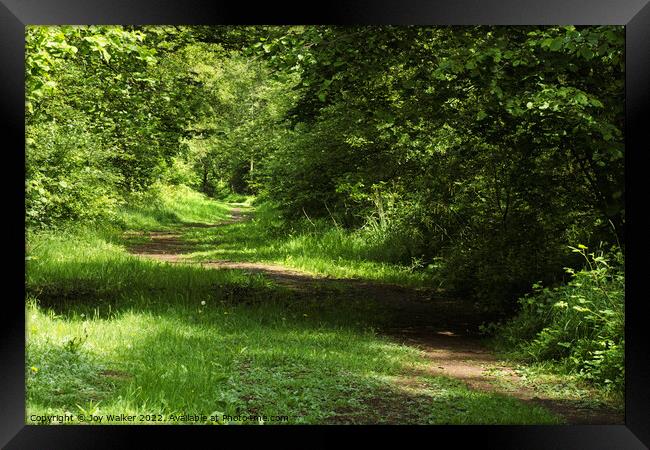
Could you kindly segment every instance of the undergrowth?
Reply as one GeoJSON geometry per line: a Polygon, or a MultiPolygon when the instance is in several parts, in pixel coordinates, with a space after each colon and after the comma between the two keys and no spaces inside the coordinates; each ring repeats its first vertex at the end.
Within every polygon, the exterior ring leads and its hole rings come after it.
{"type": "Polygon", "coordinates": [[[624,259],[620,250],[616,249],[606,252],[600,249],[591,252],[583,245],[571,249],[584,257],[585,267],[581,270],[566,269],[572,278],[566,285],[550,288],[535,284],[533,293],[520,299],[521,313],[496,332],[502,348],[510,350],[513,355],[522,359],[535,362],[552,361],[555,366],[609,392],[623,396],[625,374],[624,353],[624,302],[625,292],[624,259]]]}

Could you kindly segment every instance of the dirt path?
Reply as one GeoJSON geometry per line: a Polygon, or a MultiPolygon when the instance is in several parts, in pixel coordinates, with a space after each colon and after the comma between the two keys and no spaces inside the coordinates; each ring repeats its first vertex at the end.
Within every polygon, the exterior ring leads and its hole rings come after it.
{"type": "MultiPolygon", "coordinates": [[[[425,374],[448,376],[462,381],[473,389],[507,395],[528,403],[542,406],[562,417],[570,424],[621,424],[625,422],[622,413],[603,407],[586,406],[575,400],[554,398],[526,385],[522,377],[507,363],[496,358],[472,333],[484,319],[473,304],[463,301],[438,297],[428,291],[392,285],[356,280],[321,277],[275,264],[215,260],[199,262],[188,261],[184,255],[193,252],[191,245],[181,239],[182,232],[146,232],[151,241],[130,246],[129,251],[135,255],[173,263],[191,263],[212,268],[240,269],[253,273],[261,273],[278,283],[290,289],[305,292],[330,285],[338,289],[345,287],[345,296],[366,298],[392,311],[393,317],[390,327],[378,330],[393,340],[420,349],[431,363],[425,371],[406,373],[396,381],[401,389],[418,389],[418,376],[425,374]]],[[[191,228],[217,227],[249,219],[239,208],[234,208],[230,219],[213,225],[201,224],[185,224],[191,228]]]]}

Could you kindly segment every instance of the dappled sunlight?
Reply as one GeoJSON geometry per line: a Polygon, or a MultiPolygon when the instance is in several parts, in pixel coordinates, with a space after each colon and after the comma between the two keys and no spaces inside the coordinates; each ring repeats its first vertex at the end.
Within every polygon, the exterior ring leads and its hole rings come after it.
{"type": "MultiPolygon", "coordinates": [[[[374,420],[391,423],[399,416],[404,423],[439,423],[434,411],[444,399],[462,399],[470,410],[480,411],[482,399],[473,404],[461,383],[432,389],[426,386],[427,372],[417,379],[407,380],[399,373],[425,367],[421,350],[405,345],[377,339],[374,333],[364,329],[333,326],[321,321],[317,311],[291,313],[281,306],[266,309],[263,316],[257,309],[198,302],[195,308],[156,308],[150,311],[123,310],[106,317],[63,316],[45,312],[34,305],[28,311],[30,336],[46,348],[59,342],[68,342],[76,336],[85,336],[76,353],[90,356],[95,365],[87,364],[86,377],[98,386],[106,385],[105,391],[79,392],[60,404],[63,408],[74,409],[74,401],[91,406],[99,400],[98,411],[104,414],[130,412],[134,414],[146,413],[148,407],[167,414],[174,413],[177,404],[192,404],[197,413],[209,414],[217,410],[230,415],[245,411],[272,414],[282,411],[290,416],[290,423],[312,423],[316,421],[349,421],[363,423],[374,420]],[[357,410],[359,403],[345,401],[352,393],[372,407],[364,416],[350,416],[350,407],[357,410]],[[409,407],[409,412],[383,404],[382,397],[409,407]]],[[[455,418],[446,411],[443,422],[464,422],[463,414],[455,418]]],[[[533,420],[544,422],[554,420],[540,412],[533,420]]],[[[504,416],[485,423],[507,423],[508,419],[504,416]]],[[[30,410],[39,412],[39,402],[35,401],[30,410]]],[[[467,420],[483,422],[476,413],[467,420]]],[[[30,360],[39,358],[37,350],[30,360]]]]}
{"type": "Polygon", "coordinates": [[[200,26],[29,25],[25,29],[25,183],[27,342],[27,409],[30,413],[145,414],[137,423],[177,423],[172,414],[215,415],[202,423],[237,423],[223,414],[281,415],[281,423],[540,424],[598,422],[622,418],[625,371],[625,150],[624,146],[625,28],[621,26],[480,26],[470,27],[200,26]],[[554,381],[542,375],[554,370],[560,377],[554,381]],[[580,403],[590,400],[588,415],[580,403]]]}
{"type": "MultiPolygon", "coordinates": [[[[202,261],[199,267],[140,260],[124,254],[118,246],[96,247],[102,250],[60,263],[53,259],[32,274],[32,285],[55,272],[63,284],[51,289],[48,298],[41,287],[39,303],[30,306],[31,361],[50,361],[56,354],[47,349],[64,349],[82,362],[79,371],[71,371],[70,382],[96,386],[89,391],[67,392],[57,405],[73,410],[76,402],[105,413],[146,412],[148,408],[170,414],[190,403],[200,413],[210,414],[216,410],[232,414],[243,411],[272,414],[281,410],[291,415],[290,423],[339,422],[365,423],[369,417],[381,423],[399,420],[405,423],[438,423],[431,410],[443,396],[420,387],[432,373],[425,369],[428,356],[419,348],[378,337],[375,328],[391,321],[391,309],[372,311],[374,303],[410,292],[406,288],[374,286],[360,282],[357,289],[350,279],[322,279],[278,265],[225,261],[202,261]],[[391,417],[387,397],[410,407],[413,411],[401,410],[391,417]],[[400,373],[417,374],[407,383],[399,382],[400,373]],[[80,291],[79,274],[84,274],[89,284],[80,291]],[[332,302],[333,295],[347,299],[343,302],[332,302]],[[354,415],[365,410],[366,417],[354,415]]],[[[41,383],[42,389],[33,391],[32,411],[50,395],[51,384],[41,383]]],[[[54,255],[66,246],[51,240],[44,249],[54,255]]],[[[556,420],[542,412],[523,420],[546,422],[556,420]]],[[[465,385],[456,385],[448,388],[461,398],[467,397],[465,385]]],[[[445,412],[446,421],[463,422],[463,416],[454,417],[445,412]]],[[[168,233],[159,241],[168,243],[177,238],[168,233]]],[[[439,330],[446,339],[452,339],[455,333],[439,330]]],[[[40,373],[41,380],[49,375],[49,369],[40,373]]],[[[480,410],[480,400],[469,409],[480,410]]],[[[87,238],[87,245],[93,246],[93,238],[87,238]]],[[[522,412],[531,409],[521,404],[522,412]]]]}
{"type": "MultiPolygon", "coordinates": [[[[78,350],[79,354],[88,354],[100,361],[102,370],[95,370],[97,376],[108,367],[131,375],[120,380],[118,392],[133,390],[156,389],[146,397],[164,403],[177,401],[179,385],[184,387],[183,401],[189,401],[207,413],[232,391],[238,394],[233,399],[240,402],[248,394],[237,391],[245,382],[236,382],[230,378],[238,373],[235,368],[247,361],[255,361],[259,368],[268,366],[271,373],[301,373],[316,384],[327,383],[336,386],[355,371],[385,371],[389,367],[400,367],[397,362],[388,365],[383,350],[371,348],[372,337],[338,329],[327,329],[319,325],[314,328],[305,323],[287,322],[284,316],[270,327],[259,325],[259,318],[252,313],[244,310],[232,311],[226,318],[220,314],[228,310],[218,308],[205,317],[173,313],[160,314],[129,312],[105,319],[69,320],[57,316],[49,317],[33,306],[30,311],[30,329],[35,341],[47,344],[50,340],[65,339],[83,332],[85,337],[78,350]],[[322,376],[334,377],[329,381],[322,376]]],[[[125,405],[104,400],[100,409],[105,413],[120,411],[125,405]]],[[[282,395],[284,387],[273,388],[278,395],[282,395]]],[[[234,412],[235,404],[226,406],[226,411],[234,412]]],[[[270,383],[285,382],[271,378],[270,383]]],[[[127,410],[138,410],[133,404],[127,410]]],[[[325,398],[317,398],[321,402],[330,401],[325,398]]]]}

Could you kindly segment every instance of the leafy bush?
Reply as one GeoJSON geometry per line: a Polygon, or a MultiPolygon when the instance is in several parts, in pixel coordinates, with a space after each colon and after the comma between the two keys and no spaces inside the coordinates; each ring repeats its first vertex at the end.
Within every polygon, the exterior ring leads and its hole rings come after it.
{"type": "Polygon", "coordinates": [[[516,299],[530,291],[531,283],[541,279],[544,284],[553,284],[563,281],[566,277],[560,268],[564,265],[576,265],[570,258],[565,256],[546,232],[541,230],[536,238],[526,237],[517,241],[514,234],[500,235],[496,232],[482,236],[470,236],[444,249],[441,276],[445,281],[445,287],[458,295],[469,296],[479,301],[486,308],[504,316],[516,312],[518,308],[516,299]]]}
{"type": "Polygon", "coordinates": [[[607,253],[600,250],[588,253],[587,247],[580,245],[572,250],[586,259],[586,266],[581,270],[566,269],[572,278],[568,284],[554,288],[545,288],[538,284],[534,285],[535,292],[520,299],[521,313],[500,331],[499,339],[521,356],[534,361],[552,360],[561,362],[568,371],[580,374],[585,380],[622,394],[624,383],[624,296],[625,290],[624,259],[620,250],[616,248],[607,253]]]}
{"type": "Polygon", "coordinates": [[[194,168],[185,160],[181,156],[176,156],[171,159],[171,163],[165,173],[165,181],[175,185],[184,185],[197,188],[197,190],[200,186],[200,179],[194,168]]]}
{"type": "Polygon", "coordinates": [[[79,220],[87,222],[105,219],[114,213],[120,198],[115,186],[120,179],[119,175],[106,164],[108,154],[86,129],[86,124],[82,117],[77,117],[75,124],[63,124],[53,123],[32,125],[27,132],[26,220],[29,227],[55,226],[64,222],[79,220]]]}

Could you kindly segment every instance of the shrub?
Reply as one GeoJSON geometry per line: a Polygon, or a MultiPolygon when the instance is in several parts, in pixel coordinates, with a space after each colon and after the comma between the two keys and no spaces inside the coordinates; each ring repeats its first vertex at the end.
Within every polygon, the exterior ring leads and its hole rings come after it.
{"type": "Polygon", "coordinates": [[[585,259],[586,265],[581,271],[566,268],[572,279],[565,285],[553,288],[545,288],[538,284],[534,284],[534,293],[520,298],[521,312],[499,332],[499,339],[526,359],[536,361],[557,360],[570,372],[577,373],[590,382],[622,394],[624,383],[624,295],[625,291],[624,258],[620,249],[614,248],[607,254],[601,250],[588,253],[587,246],[570,247],[585,259]]]}
{"type": "Polygon", "coordinates": [[[72,221],[83,221],[87,223],[112,217],[120,201],[116,186],[120,179],[119,175],[107,164],[108,153],[85,127],[84,121],[80,117],[75,126],[56,123],[41,124],[30,126],[27,131],[26,214],[27,226],[40,228],[55,226],[72,221]]]}

